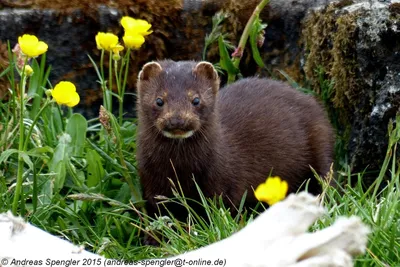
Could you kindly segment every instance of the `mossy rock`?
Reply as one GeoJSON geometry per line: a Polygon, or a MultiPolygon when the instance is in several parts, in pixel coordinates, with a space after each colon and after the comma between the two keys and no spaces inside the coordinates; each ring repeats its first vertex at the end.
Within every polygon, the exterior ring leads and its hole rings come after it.
{"type": "Polygon", "coordinates": [[[332,119],[338,130],[339,138],[339,146],[337,150],[342,158],[346,155],[354,171],[362,171],[366,170],[372,174],[366,176],[366,184],[370,184],[379,169],[386,154],[388,137],[387,133],[389,121],[394,119],[399,110],[400,102],[400,38],[398,10],[397,4],[383,3],[376,1],[341,1],[317,10],[312,13],[304,23],[302,39],[305,51],[305,63],[304,68],[307,78],[311,80],[315,91],[330,96],[326,100],[332,119]],[[323,84],[327,80],[333,81],[333,87],[331,92],[322,92],[327,89],[323,84]],[[323,78],[316,70],[323,70],[323,78]]]}

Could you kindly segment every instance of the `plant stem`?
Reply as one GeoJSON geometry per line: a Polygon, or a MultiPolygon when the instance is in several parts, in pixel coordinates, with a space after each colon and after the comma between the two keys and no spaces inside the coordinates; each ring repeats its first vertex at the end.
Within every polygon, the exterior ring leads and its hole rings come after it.
{"type": "Polygon", "coordinates": [[[100,61],[100,70],[101,76],[103,79],[104,81],[104,69],[103,65],[104,59],[104,51],[102,48],[101,52],[100,61]]]}
{"type": "Polygon", "coordinates": [[[23,147],[23,151],[26,151],[27,149],[29,139],[32,133],[33,129],[42,113],[47,107],[51,102],[48,98],[42,107],[38,112],[35,117],[29,129],[26,137],[24,143],[23,147]]]}
{"type": "Polygon", "coordinates": [[[12,97],[12,104],[14,116],[14,118],[17,118],[17,111],[16,94],[15,79],[14,74],[15,60],[15,56],[9,49],[9,56],[10,60],[12,57],[12,61],[10,63],[10,81],[11,89],[13,90],[12,97]]]}
{"type": "Polygon", "coordinates": [[[18,206],[18,202],[20,197],[22,187],[23,179],[23,172],[24,162],[23,158],[21,154],[24,150],[23,151],[24,143],[24,121],[23,123],[24,117],[24,97],[27,77],[25,75],[25,67],[27,63],[28,58],[26,58],[21,73],[21,80],[22,82],[20,88],[20,112],[19,129],[20,133],[19,134],[19,145],[18,152],[19,150],[18,159],[18,167],[17,174],[16,187],[13,201],[12,206],[12,211],[14,215],[17,215],[18,206]]]}
{"type": "MultiPolygon", "coordinates": [[[[240,39],[239,44],[237,48],[238,51],[242,51],[243,52],[249,37],[250,32],[255,20],[259,15],[263,9],[269,2],[269,0],[262,0],[256,7],[253,12],[247,23],[240,39]]],[[[233,63],[236,68],[238,68],[239,67],[241,56],[233,58],[233,63]]],[[[236,78],[236,74],[228,74],[228,83],[232,83],[235,79],[236,78]]]]}
{"type": "Polygon", "coordinates": [[[396,117],[396,125],[394,129],[390,132],[389,133],[389,137],[388,146],[386,154],[384,161],[380,170],[379,176],[377,178],[374,183],[375,183],[374,190],[372,195],[372,199],[375,199],[376,195],[377,195],[384,177],[389,165],[391,158],[394,157],[392,160],[395,161],[395,157],[393,154],[393,146],[394,148],[394,153],[396,150],[397,146],[397,142],[399,142],[399,138],[400,134],[399,135],[400,128],[398,124],[399,121],[398,121],[396,117]]]}
{"type": "MultiPolygon", "coordinates": [[[[119,71],[118,70],[118,61],[116,60],[114,60],[114,65],[115,63],[114,69],[114,73],[116,81],[117,88],[119,99],[118,97],[119,105],[119,115],[118,113],[119,119],[119,123],[121,126],[122,122],[122,116],[123,110],[122,106],[123,100],[123,96],[121,93],[121,83],[120,85],[121,79],[121,75],[118,75],[118,72],[120,73],[122,68],[122,66],[119,71]]],[[[123,65],[123,63],[120,64],[123,65]]]]}
{"type": "Polygon", "coordinates": [[[129,187],[133,197],[136,199],[134,200],[140,200],[141,195],[140,194],[133,183],[132,178],[128,171],[128,167],[124,159],[124,157],[122,149],[122,143],[121,138],[120,127],[117,122],[116,118],[111,114],[109,114],[111,124],[114,134],[116,138],[115,139],[117,147],[116,148],[118,156],[120,160],[120,163],[122,167],[123,176],[129,187]]]}
{"type": "Polygon", "coordinates": [[[104,76],[104,68],[103,64],[104,60],[104,53],[105,53],[103,49],[101,51],[100,61],[100,65],[101,81],[101,86],[103,94],[103,103],[104,107],[108,110],[107,96],[106,89],[105,81],[104,76]]]}
{"type": "Polygon", "coordinates": [[[122,149],[119,140],[118,151],[118,155],[120,159],[121,164],[123,168],[123,174],[133,196],[136,201],[141,199],[139,194],[132,181],[132,177],[131,176],[128,172],[128,168],[125,162],[124,157],[122,153],[122,149]]]}
{"type": "Polygon", "coordinates": [[[107,93],[108,109],[112,114],[112,75],[113,77],[112,68],[112,56],[113,52],[111,51],[110,50],[109,57],[109,80],[108,82],[109,84],[107,93]]]}
{"type": "Polygon", "coordinates": [[[120,120],[120,125],[122,125],[122,116],[124,97],[127,80],[128,73],[130,60],[130,52],[131,52],[130,48],[128,48],[123,60],[124,60],[125,64],[125,69],[124,78],[121,90],[121,96],[120,94],[121,99],[120,106],[120,115],[119,122],[120,120]]]}

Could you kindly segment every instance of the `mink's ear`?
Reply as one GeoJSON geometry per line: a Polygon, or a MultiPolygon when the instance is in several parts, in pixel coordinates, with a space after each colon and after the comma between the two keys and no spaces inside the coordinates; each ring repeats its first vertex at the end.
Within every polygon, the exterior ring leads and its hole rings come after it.
{"type": "Polygon", "coordinates": [[[149,62],[144,65],[142,69],[139,73],[138,77],[138,81],[145,81],[158,76],[162,71],[162,68],[160,64],[156,62],[149,62]]]}
{"type": "Polygon", "coordinates": [[[219,90],[219,79],[217,71],[215,70],[213,65],[210,62],[202,61],[198,63],[197,64],[195,68],[194,66],[193,73],[193,74],[196,79],[198,78],[207,80],[211,82],[211,85],[212,91],[216,96],[219,90]]]}
{"type": "Polygon", "coordinates": [[[211,63],[204,61],[202,61],[198,63],[193,70],[193,73],[197,79],[197,77],[202,77],[206,79],[213,80],[215,81],[218,80],[218,76],[217,71],[216,71],[211,63]]]}

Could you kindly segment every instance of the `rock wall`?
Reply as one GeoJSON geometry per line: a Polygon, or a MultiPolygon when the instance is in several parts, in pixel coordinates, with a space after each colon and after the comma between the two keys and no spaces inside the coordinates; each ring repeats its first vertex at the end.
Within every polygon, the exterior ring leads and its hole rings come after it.
{"type": "Polygon", "coordinates": [[[340,1],[314,11],[304,22],[303,32],[304,56],[305,61],[304,70],[307,76],[312,82],[315,90],[329,95],[328,104],[332,118],[338,129],[340,138],[338,144],[338,151],[343,155],[347,156],[354,171],[364,171],[367,166],[367,171],[374,172],[366,175],[367,184],[376,176],[386,154],[388,137],[387,133],[389,121],[394,119],[399,110],[400,102],[400,30],[399,26],[400,10],[400,4],[395,1],[340,1]],[[324,72],[323,79],[330,80],[334,82],[331,92],[322,92],[324,88],[320,75],[314,71],[318,68],[322,68],[324,72]]]}
{"type": "MultiPolygon", "coordinates": [[[[204,38],[211,30],[213,16],[220,11],[226,12],[229,16],[223,24],[223,31],[229,34],[229,38],[232,43],[237,44],[246,23],[259,0],[240,1],[236,0],[170,0],[166,1],[146,0],[116,0],[111,3],[105,0],[57,0],[53,1],[37,0],[23,4],[13,1],[2,1],[0,5],[0,64],[7,62],[6,41],[10,40],[12,47],[17,41],[17,37],[25,33],[34,34],[49,44],[48,61],[53,70],[49,79],[54,83],[67,78],[76,83],[83,101],[75,109],[89,117],[97,116],[102,97],[94,70],[87,56],[89,53],[98,63],[100,54],[96,47],[94,38],[98,31],[109,31],[121,36],[122,32],[119,20],[124,14],[148,20],[153,26],[154,33],[149,35],[143,47],[132,54],[131,73],[128,92],[134,92],[137,74],[143,64],[151,60],[169,58],[176,60],[192,59],[200,61],[204,44],[204,38]]],[[[241,67],[245,77],[259,72],[263,75],[271,75],[271,71],[279,68],[292,75],[294,79],[301,77],[300,68],[301,49],[298,44],[301,28],[300,22],[310,8],[327,4],[328,0],[308,0],[298,1],[272,0],[260,17],[269,24],[265,34],[266,40],[261,50],[267,69],[259,70],[249,54],[245,52],[241,67]]],[[[207,52],[207,59],[212,62],[219,62],[218,47],[214,43],[207,52]]],[[[134,98],[128,95],[126,110],[130,115],[134,115],[134,98]]],[[[0,84],[0,98],[8,89],[4,78],[0,84]]]]}
{"type": "MultiPolygon", "coordinates": [[[[399,57],[400,40],[399,31],[400,1],[304,0],[272,0],[260,16],[268,25],[265,34],[265,42],[260,51],[266,65],[265,69],[259,69],[246,50],[240,66],[244,76],[259,75],[285,79],[277,70],[282,70],[301,85],[310,85],[326,105],[338,133],[337,151],[341,158],[347,158],[357,172],[368,166],[372,170],[379,169],[386,150],[388,122],[398,113],[400,92],[399,57]]],[[[237,44],[244,27],[259,0],[170,0],[166,1],[146,0],[117,0],[112,2],[88,0],[55,1],[38,0],[23,4],[15,1],[2,1],[0,5],[0,65],[7,64],[6,41],[10,40],[12,47],[16,42],[18,36],[24,33],[35,34],[49,44],[48,61],[53,70],[50,79],[52,83],[67,79],[76,83],[82,99],[76,110],[88,117],[96,117],[102,97],[94,70],[87,56],[89,53],[98,63],[100,54],[96,47],[94,38],[98,31],[109,31],[121,36],[122,30],[118,21],[124,14],[148,20],[153,26],[154,33],[148,36],[145,44],[140,50],[133,52],[128,92],[134,92],[137,74],[143,64],[151,60],[169,58],[176,60],[192,59],[197,60],[201,59],[205,36],[211,31],[211,19],[219,11],[227,12],[228,17],[223,24],[223,32],[230,33],[229,38],[232,43],[237,44]]],[[[215,43],[207,52],[207,61],[219,62],[218,49],[215,43]]],[[[129,116],[134,116],[134,97],[127,94],[126,109],[129,116]]],[[[7,82],[4,78],[0,82],[0,98],[7,88],[7,82]]]]}

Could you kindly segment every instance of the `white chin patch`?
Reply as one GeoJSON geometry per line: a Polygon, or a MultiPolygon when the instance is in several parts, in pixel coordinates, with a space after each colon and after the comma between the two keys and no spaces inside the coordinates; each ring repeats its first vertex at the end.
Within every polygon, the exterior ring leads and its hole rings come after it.
{"type": "Polygon", "coordinates": [[[194,133],[194,131],[183,132],[178,134],[169,132],[167,131],[162,131],[163,135],[169,138],[176,139],[183,139],[191,137],[194,133]]]}

